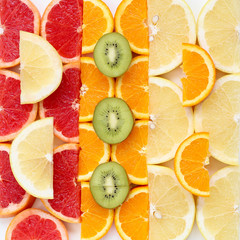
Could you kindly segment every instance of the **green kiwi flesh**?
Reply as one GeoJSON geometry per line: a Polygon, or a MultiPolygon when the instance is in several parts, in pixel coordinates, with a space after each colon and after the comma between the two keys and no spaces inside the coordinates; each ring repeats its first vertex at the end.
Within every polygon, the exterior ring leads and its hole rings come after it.
{"type": "Polygon", "coordinates": [[[99,102],[94,111],[93,120],[93,126],[96,133],[99,138],[106,143],[111,144],[116,144],[121,142],[126,139],[132,130],[134,123],[134,118],[130,108],[125,101],[119,98],[106,98],[99,102]]]}
{"type": "Polygon", "coordinates": [[[120,76],[127,71],[130,64],[131,63],[132,55],[129,43],[128,41],[122,34],[114,32],[115,33],[109,33],[102,36],[98,41],[94,49],[94,60],[97,67],[104,75],[111,77],[116,77],[120,76]]]}
{"type": "Polygon", "coordinates": [[[115,162],[108,162],[99,165],[94,171],[91,178],[90,183],[90,190],[94,199],[101,207],[111,209],[115,208],[122,204],[125,200],[128,195],[129,191],[129,183],[127,174],[124,168],[119,164],[115,162]]]}

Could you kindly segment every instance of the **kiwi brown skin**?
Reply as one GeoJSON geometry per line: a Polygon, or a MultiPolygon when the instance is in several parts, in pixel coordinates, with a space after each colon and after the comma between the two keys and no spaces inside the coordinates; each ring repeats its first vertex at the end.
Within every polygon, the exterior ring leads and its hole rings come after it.
{"type": "Polygon", "coordinates": [[[124,100],[119,98],[106,98],[104,99],[98,103],[95,109],[93,117],[93,126],[96,133],[99,138],[106,143],[111,144],[115,144],[119,143],[123,141],[128,137],[132,130],[134,126],[135,120],[134,115],[131,110],[130,108],[124,100]],[[121,107],[123,112],[122,115],[116,115],[116,118],[120,121],[122,120],[124,123],[115,129],[108,125],[110,120],[108,121],[109,116],[113,111],[115,114],[119,114],[116,112],[117,107],[121,107]],[[112,107],[111,105],[112,102],[112,107]],[[117,135],[119,134],[120,136],[117,135]]]}
{"type": "Polygon", "coordinates": [[[130,46],[128,41],[122,34],[115,32],[111,33],[108,33],[102,36],[98,41],[94,49],[94,51],[93,55],[95,63],[100,72],[101,72],[105,75],[111,77],[118,77],[125,73],[128,69],[130,65],[132,58],[132,54],[130,46]]]}
{"type": "Polygon", "coordinates": [[[109,209],[113,209],[119,206],[127,199],[130,189],[130,183],[126,171],[119,163],[115,162],[108,162],[99,165],[94,171],[91,178],[90,183],[90,190],[94,199],[101,207],[109,209]]]}

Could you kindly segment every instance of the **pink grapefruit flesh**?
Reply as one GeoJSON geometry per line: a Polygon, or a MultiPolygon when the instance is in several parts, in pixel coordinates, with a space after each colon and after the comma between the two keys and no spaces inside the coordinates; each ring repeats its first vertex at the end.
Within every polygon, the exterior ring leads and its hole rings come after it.
{"type": "Polygon", "coordinates": [[[10,140],[14,139],[17,134],[26,126],[35,120],[37,112],[37,104],[32,104],[20,105],[20,78],[19,74],[6,70],[0,70],[0,142],[10,141],[10,140]]]}
{"type": "Polygon", "coordinates": [[[54,174],[53,181],[54,195],[54,199],[49,200],[43,199],[42,200],[43,203],[50,213],[62,220],[67,222],[76,223],[80,222],[80,218],[81,212],[80,213],[81,202],[81,198],[80,194],[81,188],[77,182],[78,170],[79,152],[79,148],[78,144],[65,144],[58,147],[54,150],[54,155],[53,159],[54,165],[54,174]]]}
{"type": "Polygon", "coordinates": [[[40,15],[37,8],[28,0],[1,0],[0,3],[0,68],[4,68],[11,67],[16,65],[20,63],[19,52],[19,31],[21,30],[37,34],[39,34],[40,20],[40,15]]]}
{"type": "Polygon", "coordinates": [[[37,209],[30,208],[30,209],[25,210],[17,215],[11,222],[7,230],[5,238],[7,240],[28,240],[32,239],[51,240],[68,240],[68,236],[67,231],[63,223],[48,213],[41,210],[37,209]]]}
{"type": "Polygon", "coordinates": [[[80,64],[77,63],[64,65],[63,74],[61,83],[57,90],[47,98],[40,103],[40,117],[43,118],[50,117],[54,117],[54,132],[57,137],[66,142],[79,142],[79,113],[80,91],[81,84],[80,75],[80,64]]]}
{"type": "Polygon", "coordinates": [[[15,179],[11,170],[9,156],[10,149],[11,145],[9,144],[0,144],[0,217],[10,217],[15,215],[26,208],[31,207],[35,199],[34,197],[30,195],[19,185],[15,179]]]}
{"type": "Polygon", "coordinates": [[[41,35],[55,47],[61,57],[63,62],[66,63],[78,61],[80,58],[81,53],[82,37],[83,8],[83,0],[53,0],[48,6],[45,11],[42,18],[41,27],[41,35]]]}

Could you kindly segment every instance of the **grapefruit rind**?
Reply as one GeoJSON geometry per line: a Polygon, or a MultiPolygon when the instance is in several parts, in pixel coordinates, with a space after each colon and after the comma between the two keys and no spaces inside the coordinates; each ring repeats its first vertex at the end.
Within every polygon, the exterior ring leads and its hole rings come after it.
{"type": "MultiPolygon", "coordinates": [[[[13,141],[11,146],[10,155],[10,163],[13,174],[15,178],[21,187],[27,192],[33,196],[40,198],[53,199],[53,156],[52,152],[53,140],[53,118],[44,118],[46,119],[39,120],[32,123],[27,127],[23,129],[13,141]],[[27,159],[20,159],[21,155],[23,155],[23,152],[19,152],[19,148],[23,147],[25,151],[27,147],[22,146],[24,142],[29,148],[36,150],[35,151],[40,155],[36,160],[44,160],[44,165],[45,166],[41,166],[43,162],[39,162],[40,166],[36,166],[31,166],[33,175],[31,175],[32,179],[29,179],[24,172],[24,167],[20,165],[25,161],[30,161],[34,160],[29,155],[27,159]],[[45,189],[36,188],[32,181],[38,172],[50,174],[47,179],[48,185],[45,189]],[[51,142],[50,146],[48,146],[39,140],[34,138],[35,134],[40,131],[42,132],[43,130],[48,131],[49,136],[42,136],[42,141],[48,138],[47,142],[51,142]],[[30,134],[32,138],[31,138],[33,145],[25,140],[30,134]],[[37,172],[34,173],[34,168],[38,168],[37,172]]],[[[39,179],[37,183],[41,185],[42,179],[39,179]]]]}
{"type": "Polygon", "coordinates": [[[38,102],[42,100],[48,96],[57,89],[61,82],[62,76],[62,62],[60,57],[58,53],[53,46],[41,37],[37,35],[28,32],[20,31],[20,59],[21,63],[20,67],[21,71],[20,73],[21,85],[21,95],[20,99],[22,104],[34,103],[38,102]],[[41,84],[37,83],[40,82],[41,84]]]}

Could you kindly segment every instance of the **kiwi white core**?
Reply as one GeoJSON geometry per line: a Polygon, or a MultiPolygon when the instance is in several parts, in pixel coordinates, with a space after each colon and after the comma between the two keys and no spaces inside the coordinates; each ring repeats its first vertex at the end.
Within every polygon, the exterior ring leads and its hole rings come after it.
{"type": "Polygon", "coordinates": [[[117,56],[115,47],[111,46],[110,46],[108,50],[108,55],[110,62],[114,63],[116,60],[117,56]]]}
{"type": "Polygon", "coordinates": [[[109,194],[113,195],[114,193],[115,188],[114,185],[113,181],[112,176],[107,176],[105,179],[104,187],[106,188],[106,193],[109,194]]]}
{"type": "Polygon", "coordinates": [[[109,115],[109,127],[112,129],[116,129],[118,125],[118,121],[117,117],[115,113],[111,112],[109,115]]]}

